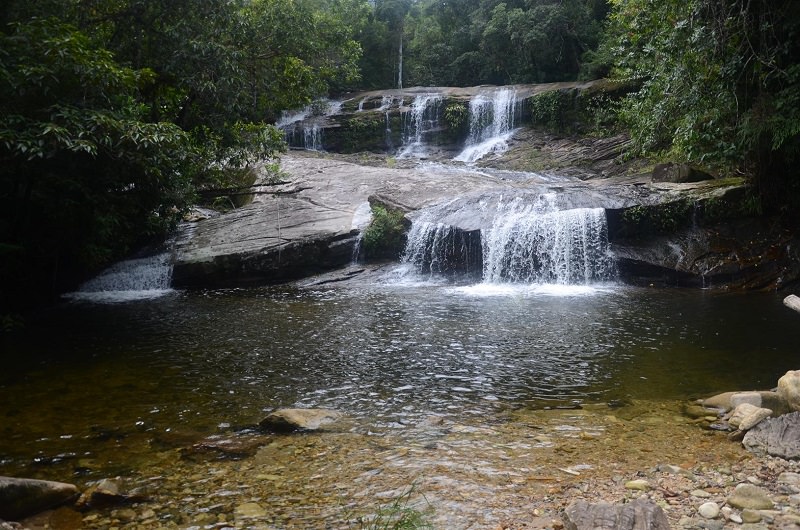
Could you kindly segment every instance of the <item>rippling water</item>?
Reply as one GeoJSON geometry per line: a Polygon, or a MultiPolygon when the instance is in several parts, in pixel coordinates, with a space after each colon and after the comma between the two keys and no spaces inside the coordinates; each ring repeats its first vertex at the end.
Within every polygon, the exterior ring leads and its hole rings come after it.
{"type": "Polygon", "coordinates": [[[3,345],[5,364],[0,380],[0,474],[29,471],[36,462],[50,463],[65,459],[98,458],[98,441],[109,443],[105,466],[126,468],[147,457],[154,433],[214,432],[220,427],[253,424],[274,408],[289,406],[338,408],[357,420],[383,426],[414,422],[432,414],[481,418],[512,409],[640,399],[671,400],[732,389],[770,388],[787,369],[795,369],[800,332],[796,315],[781,305],[781,295],[644,289],[610,285],[589,287],[458,285],[440,282],[383,280],[333,288],[260,288],[237,290],[172,292],[156,299],[110,305],[70,302],[58,308],[3,345]]]}

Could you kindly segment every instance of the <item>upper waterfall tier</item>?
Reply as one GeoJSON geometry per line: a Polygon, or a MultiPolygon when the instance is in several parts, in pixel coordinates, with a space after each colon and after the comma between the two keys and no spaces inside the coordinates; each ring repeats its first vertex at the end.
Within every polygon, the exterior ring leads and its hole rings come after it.
{"type": "Polygon", "coordinates": [[[525,112],[526,100],[544,92],[559,90],[583,90],[595,86],[591,83],[562,83],[492,87],[488,86],[460,88],[446,87],[424,87],[359,93],[338,101],[323,99],[314,102],[304,108],[285,112],[275,125],[284,131],[290,147],[337,152],[375,151],[384,152],[406,158],[425,158],[441,151],[441,158],[453,159],[471,164],[490,153],[504,150],[515,127],[531,119],[525,112]]]}
{"type": "Polygon", "coordinates": [[[521,103],[517,96],[516,89],[503,88],[479,94],[471,99],[469,105],[469,135],[464,149],[454,160],[472,164],[492,152],[502,152],[506,150],[508,140],[512,133],[521,112],[521,103]]]}

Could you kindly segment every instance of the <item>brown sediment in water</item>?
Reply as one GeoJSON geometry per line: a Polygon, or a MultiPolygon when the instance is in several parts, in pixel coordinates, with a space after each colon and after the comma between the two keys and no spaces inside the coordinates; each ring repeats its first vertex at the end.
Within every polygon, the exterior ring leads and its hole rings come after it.
{"type": "Polygon", "coordinates": [[[722,505],[727,495],[739,481],[770,483],[780,471],[797,468],[796,464],[774,459],[757,459],[721,434],[704,430],[680,414],[678,402],[636,402],[617,409],[601,405],[572,410],[514,410],[480,420],[432,416],[414,425],[391,424],[378,427],[346,422],[324,432],[265,436],[254,455],[237,460],[186,458],[185,453],[171,449],[154,456],[158,460],[136,471],[132,484],[148,490],[151,501],[121,513],[119,509],[91,512],[84,519],[84,528],[100,528],[121,523],[120,517],[131,517],[137,528],[233,526],[239,528],[356,528],[360,517],[368,519],[400,497],[405,506],[419,511],[436,528],[450,529],[559,527],[561,510],[576,500],[623,502],[646,495],[661,504],[674,526],[687,517],[697,517],[696,506],[710,499],[722,505]],[[642,490],[625,485],[635,479],[645,480],[649,486],[642,490]],[[706,492],[708,498],[697,498],[697,489],[706,492]]]}

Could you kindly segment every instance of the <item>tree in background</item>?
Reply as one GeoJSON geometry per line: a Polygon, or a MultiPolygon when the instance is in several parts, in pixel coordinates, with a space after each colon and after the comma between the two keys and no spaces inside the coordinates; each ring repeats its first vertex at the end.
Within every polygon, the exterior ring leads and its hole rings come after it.
{"type": "Polygon", "coordinates": [[[604,48],[615,64],[614,76],[641,82],[641,89],[626,99],[621,106],[621,117],[641,152],[661,151],[666,156],[697,163],[722,173],[739,172],[754,176],[767,206],[786,205],[789,199],[800,202],[800,179],[795,165],[800,142],[800,5],[792,0],[759,0],[720,2],[709,0],[691,0],[679,3],[650,0],[614,0],[604,48]]]}
{"type": "Polygon", "coordinates": [[[285,108],[301,105],[333,88],[341,90],[357,82],[360,47],[353,37],[364,24],[369,9],[363,0],[93,0],[11,1],[0,15],[0,208],[0,310],[4,311],[28,299],[36,303],[60,291],[143,242],[161,237],[192,201],[198,189],[226,188],[253,174],[253,167],[284,149],[282,133],[269,124],[285,108]]]}

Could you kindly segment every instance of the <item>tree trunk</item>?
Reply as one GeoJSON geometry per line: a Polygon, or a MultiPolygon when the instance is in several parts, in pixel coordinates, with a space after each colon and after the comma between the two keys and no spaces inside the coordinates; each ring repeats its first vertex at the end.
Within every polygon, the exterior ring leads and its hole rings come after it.
{"type": "Polygon", "coordinates": [[[401,29],[400,34],[399,48],[398,55],[398,89],[403,89],[403,32],[401,29]]]}

